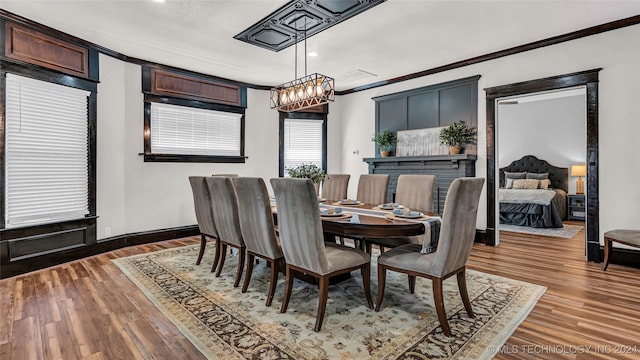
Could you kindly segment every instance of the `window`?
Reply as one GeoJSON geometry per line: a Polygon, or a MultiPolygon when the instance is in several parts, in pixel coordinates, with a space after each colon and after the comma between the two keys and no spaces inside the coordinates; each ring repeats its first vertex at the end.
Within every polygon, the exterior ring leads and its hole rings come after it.
{"type": "Polygon", "coordinates": [[[5,227],[10,228],[82,218],[89,213],[89,181],[88,98],[91,92],[7,73],[6,81],[5,180],[5,227]]]}
{"type": "Polygon", "coordinates": [[[200,74],[177,69],[166,69],[152,66],[142,65],[142,89],[144,94],[144,154],[144,162],[169,162],[245,163],[244,153],[245,113],[247,106],[247,89],[239,84],[200,74]]]}
{"type": "Polygon", "coordinates": [[[280,163],[280,176],[284,176],[287,174],[286,169],[302,164],[314,164],[326,170],[326,115],[322,114],[307,114],[302,119],[299,114],[291,114],[282,114],[280,125],[281,140],[280,163]]]}
{"type": "Polygon", "coordinates": [[[233,113],[159,103],[151,103],[151,152],[159,154],[205,155],[214,156],[241,156],[241,143],[240,139],[242,114],[233,113]]]}

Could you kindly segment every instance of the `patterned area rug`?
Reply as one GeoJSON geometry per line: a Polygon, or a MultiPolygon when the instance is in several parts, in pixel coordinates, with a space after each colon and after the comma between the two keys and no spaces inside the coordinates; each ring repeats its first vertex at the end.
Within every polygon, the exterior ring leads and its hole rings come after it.
{"type": "Polygon", "coordinates": [[[568,238],[573,238],[584,226],[572,225],[564,224],[562,228],[536,228],[503,224],[499,224],[499,230],[506,231],[522,233],[546,236],[568,238]]]}
{"type": "MultiPolygon", "coordinates": [[[[219,279],[209,272],[214,245],[210,244],[201,265],[195,265],[199,245],[171,249],[113,260],[121,269],[182,332],[210,359],[480,359],[493,357],[496,348],[503,344],[528,314],[544,291],[544,287],[469,270],[466,279],[476,319],[468,318],[459,295],[455,276],[444,282],[445,306],[454,337],[443,336],[434,308],[430,280],[417,278],[415,294],[409,294],[407,276],[389,271],[382,310],[377,313],[366,307],[360,272],[353,272],[350,279],[331,286],[323,327],[320,333],[313,332],[318,300],[318,288],[296,279],[288,311],[284,314],[279,313],[284,287],[284,275],[281,275],[271,308],[265,306],[269,275],[264,260],[256,265],[249,289],[245,294],[232,286],[238,259],[230,255],[219,279]]],[[[374,254],[372,273],[372,295],[375,303],[377,286],[374,254]]]]}

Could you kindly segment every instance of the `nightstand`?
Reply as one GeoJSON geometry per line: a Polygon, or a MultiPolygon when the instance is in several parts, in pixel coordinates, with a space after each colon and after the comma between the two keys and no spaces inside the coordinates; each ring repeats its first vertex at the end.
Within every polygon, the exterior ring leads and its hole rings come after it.
{"type": "Polygon", "coordinates": [[[568,200],[567,208],[568,220],[579,220],[584,221],[586,214],[586,209],[585,194],[568,194],[567,202],[568,200]]]}

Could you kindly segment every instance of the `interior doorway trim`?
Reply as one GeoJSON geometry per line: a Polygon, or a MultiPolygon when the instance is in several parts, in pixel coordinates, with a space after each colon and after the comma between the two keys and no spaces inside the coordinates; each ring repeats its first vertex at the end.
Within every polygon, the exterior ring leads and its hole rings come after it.
{"type": "Polygon", "coordinates": [[[486,129],[487,173],[487,228],[485,244],[495,246],[497,234],[496,229],[495,203],[496,167],[496,138],[495,134],[496,118],[496,99],[506,97],[580,86],[586,86],[586,132],[587,185],[586,198],[587,206],[586,213],[586,249],[588,261],[601,262],[599,235],[599,207],[598,196],[599,192],[598,171],[598,75],[601,68],[591,70],[493,87],[483,89],[486,93],[486,129]]]}

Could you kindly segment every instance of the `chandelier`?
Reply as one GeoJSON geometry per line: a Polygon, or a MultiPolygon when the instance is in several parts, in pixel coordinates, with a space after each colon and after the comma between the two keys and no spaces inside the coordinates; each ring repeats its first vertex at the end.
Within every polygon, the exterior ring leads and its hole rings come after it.
{"type": "Polygon", "coordinates": [[[270,99],[271,109],[275,109],[279,111],[290,112],[325,104],[335,100],[334,79],[328,76],[316,73],[307,76],[307,71],[306,28],[304,34],[305,62],[305,76],[297,79],[297,36],[296,34],[295,53],[295,77],[296,79],[270,89],[270,99]]]}

